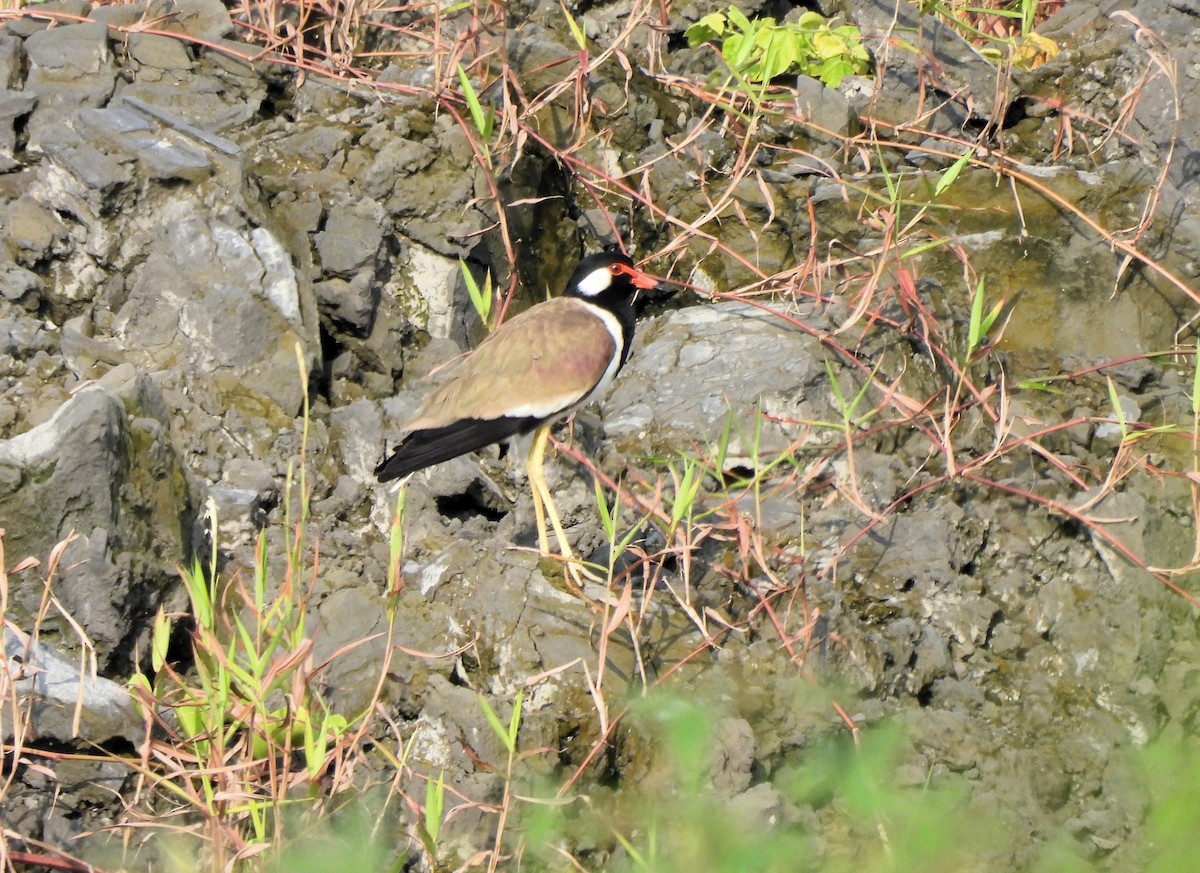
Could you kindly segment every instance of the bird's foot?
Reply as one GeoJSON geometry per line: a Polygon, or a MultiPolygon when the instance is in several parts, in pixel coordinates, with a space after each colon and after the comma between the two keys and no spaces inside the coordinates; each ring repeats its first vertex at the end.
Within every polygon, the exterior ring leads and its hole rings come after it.
{"type": "Polygon", "coordinates": [[[609,591],[610,578],[602,566],[584,561],[572,552],[568,555],[556,554],[551,551],[542,551],[540,558],[539,565],[547,578],[556,575],[555,570],[561,570],[563,583],[568,591],[593,606],[613,601],[609,591]]]}

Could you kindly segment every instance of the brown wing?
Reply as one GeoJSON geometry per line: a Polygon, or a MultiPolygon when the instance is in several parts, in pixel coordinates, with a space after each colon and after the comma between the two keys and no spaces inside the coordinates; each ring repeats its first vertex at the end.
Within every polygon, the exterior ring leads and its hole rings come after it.
{"type": "Polygon", "coordinates": [[[619,349],[604,320],[589,305],[576,298],[556,298],[531,308],[506,322],[449,372],[442,383],[428,396],[404,432],[442,428],[465,419],[484,421],[507,417],[527,419],[550,419],[584,399],[598,385],[619,349]]]}

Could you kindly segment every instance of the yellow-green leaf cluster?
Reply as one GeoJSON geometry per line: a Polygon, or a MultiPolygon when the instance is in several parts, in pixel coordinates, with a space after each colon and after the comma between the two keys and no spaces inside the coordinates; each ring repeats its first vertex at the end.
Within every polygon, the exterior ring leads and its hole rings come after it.
{"type": "Polygon", "coordinates": [[[765,84],[778,76],[790,73],[801,73],[815,77],[831,87],[837,86],[846,75],[870,72],[870,60],[858,28],[850,25],[832,26],[830,21],[816,12],[805,12],[794,22],[778,24],[774,18],[750,19],[732,5],[726,11],[709,14],[687,29],[685,34],[691,47],[708,42],[719,43],[723,57],[733,71],[752,83],[765,84]]]}

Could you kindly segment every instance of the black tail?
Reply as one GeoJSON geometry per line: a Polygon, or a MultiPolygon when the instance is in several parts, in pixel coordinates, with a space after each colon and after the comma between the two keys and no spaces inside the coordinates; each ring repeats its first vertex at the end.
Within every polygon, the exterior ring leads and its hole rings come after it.
{"type": "Polygon", "coordinates": [[[374,474],[380,483],[403,477],[430,466],[479,449],[533,429],[543,421],[539,417],[514,418],[502,417],[489,420],[466,419],[444,427],[417,431],[407,434],[391,455],[375,469],[374,474]]]}

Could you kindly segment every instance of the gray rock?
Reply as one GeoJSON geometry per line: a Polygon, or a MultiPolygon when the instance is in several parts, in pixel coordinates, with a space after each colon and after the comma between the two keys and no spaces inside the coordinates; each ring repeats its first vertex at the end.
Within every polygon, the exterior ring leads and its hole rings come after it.
{"type": "Polygon", "coordinates": [[[561,82],[563,78],[564,62],[573,60],[578,54],[578,48],[569,48],[561,42],[555,33],[535,22],[526,22],[521,26],[508,32],[508,59],[520,76],[522,85],[530,93],[536,93],[561,82]]]}
{"type": "Polygon", "coordinates": [[[675,311],[638,328],[632,356],[603,404],[606,434],[622,448],[640,447],[639,451],[666,451],[693,444],[713,444],[720,438],[729,415],[734,419],[727,462],[730,467],[754,465],[750,449],[757,442],[761,461],[787,448],[800,435],[799,425],[789,426],[780,422],[837,419],[825,369],[823,347],[814,337],[748,304],[721,303],[675,311]],[[764,422],[757,413],[760,407],[778,419],[764,422]]]}
{"type": "Polygon", "coordinates": [[[837,90],[826,86],[820,80],[807,76],[798,76],[795,83],[794,96],[796,111],[810,129],[828,131],[835,137],[845,137],[854,134],[859,124],[858,116],[845,96],[837,90]]]}
{"type": "MultiPolygon", "coordinates": [[[[333,443],[344,467],[353,472],[359,472],[361,482],[373,482],[370,472],[381,461],[387,436],[378,404],[367,400],[359,400],[336,408],[331,413],[331,431],[333,443]]],[[[411,405],[405,412],[412,413],[411,405]]]]}
{"type": "Polygon", "coordinates": [[[718,793],[729,796],[746,790],[750,785],[755,754],[754,730],[746,719],[725,717],[719,720],[714,729],[712,756],[710,763],[712,788],[718,793]]]}
{"type": "Polygon", "coordinates": [[[128,92],[123,92],[119,98],[120,105],[126,106],[143,115],[156,120],[163,126],[184,135],[209,148],[229,157],[240,157],[243,151],[236,143],[215,134],[205,128],[194,124],[173,111],[170,107],[143,100],[128,92]]]}
{"type": "Polygon", "coordinates": [[[159,4],[162,8],[160,14],[169,16],[164,25],[165,30],[175,30],[205,40],[212,41],[221,39],[230,35],[234,29],[228,10],[220,0],[166,0],[159,4]]]}
{"type": "Polygon", "coordinates": [[[326,274],[345,277],[351,276],[361,268],[372,266],[379,252],[383,237],[383,214],[378,204],[368,200],[362,200],[352,205],[336,207],[330,210],[324,230],[315,234],[314,241],[321,260],[322,268],[326,274]]]}
{"type": "Polygon", "coordinates": [[[362,183],[368,195],[380,199],[388,197],[392,192],[399,177],[419,172],[429,166],[436,158],[435,151],[425,144],[392,135],[381,146],[372,164],[363,176],[362,183]]]}
{"type": "Polygon", "coordinates": [[[114,374],[113,378],[120,385],[137,372],[127,362],[121,351],[112,344],[95,338],[93,324],[85,317],[81,316],[63,323],[60,349],[72,371],[81,379],[101,378],[123,365],[128,366],[133,373],[114,374]]]}
{"type": "Polygon", "coordinates": [[[289,417],[299,411],[302,398],[294,347],[298,341],[304,349],[315,347],[304,324],[296,276],[287,252],[268,230],[228,222],[195,209],[195,202],[186,198],[165,204],[145,261],[132,275],[128,299],[112,323],[116,341],[148,371],[171,371],[171,384],[190,385],[197,373],[207,373],[217,394],[204,400],[210,414],[222,415],[231,407],[268,403],[289,417]]]}
{"type": "Polygon", "coordinates": [[[75,124],[78,131],[89,134],[94,141],[99,140],[107,151],[128,156],[137,162],[146,176],[157,181],[184,181],[199,182],[211,175],[214,167],[204,153],[168,130],[157,129],[142,115],[130,108],[119,106],[100,109],[82,109],[78,114],[75,124]]]}
{"type": "Polygon", "coordinates": [[[16,121],[32,113],[37,101],[36,95],[7,90],[0,90],[0,160],[0,172],[8,171],[18,165],[14,159],[14,150],[16,143],[16,121]]]}
{"type": "Polygon", "coordinates": [[[971,115],[986,120],[999,120],[1008,106],[1012,90],[1006,78],[967,42],[936,16],[922,14],[911,4],[894,0],[856,0],[851,5],[850,19],[860,26],[878,69],[886,71],[876,82],[890,88],[888,100],[873,94],[863,106],[854,101],[856,109],[894,123],[908,123],[919,119],[931,106],[921,104],[922,84],[930,86],[960,105],[971,115]],[[909,48],[896,46],[893,36],[919,48],[921,55],[916,57],[909,48]]]}
{"type": "Polygon", "coordinates": [[[379,300],[379,289],[370,280],[369,273],[359,273],[352,281],[336,278],[314,283],[313,290],[322,313],[359,336],[366,336],[369,332],[379,300]]]}
{"type": "Polygon", "coordinates": [[[21,40],[7,27],[0,31],[0,88],[7,89],[19,88],[23,78],[23,52],[21,40]]]}
{"type": "MultiPolygon", "coordinates": [[[[142,75],[133,83],[119,87],[119,97],[125,100],[136,100],[148,107],[153,107],[172,117],[185,120],[199,129],[210,132],[238,129],[254,119],[266,94],[265,86],[256,78],[241,80],[216,74],[205,65],[195,72],[167,71],[155,76],[142,75]]],[[[216,54],[205,57],[205,62],[215,61],[216,54]]],[[[182,129],[178,124],[171,124],[178,129],[182,129]]]]}
{"type": "MultiPolygon", "coordinates": [[[[19,16],[5,20],[5,30],[25,39],[33,34],[49,28],[54,18],[48,16],[29,15],[19,16]]],[[[88,0],[49,0],[39,6],[38,12],[61,13],[67,17],[84,18],[88,16],[89,6],[88,0]]]]}
{"type": "Polygon", "coordinates": [[[27,195],[9,202],[4,212],[4,234],[11,246],[15,248],[26,262],[34,263],[47,257],[58,244],[64,241],[68,231],[56,214],[27,195]]]}
{"type": "Polygon", "coordinates": [[[137,33],[128,33],[128,50],[131,58],[138,64],[163,70],[184,71],[191,70],[192,60],[186,45],[180,40],[155,34],[137,33]]]}
{"type": "Polygon", "coordinates": [[[61,169],[71,176],[73,181],[69,181],[61,176],[55,178],[55,194],[63,194],[79,203],[84,209],[75,211],[91,217],[107,214],[115,210],[123,194],[133,181],[134,177],[130,165],[134,162],[131,155],[109,149],[102,143],[89,140],[64,122],[46,125],[39,136],[39,148],[50,160],[53,169],[61,169]]]}
{"type": "Polygon", "coordinates": [[[169,602],[180,586],[175,568],[190,558],[195,542],[197,503],[193,486],[170,439],[162,397],[152,381],[143,376],[125,387],[124,399],[97,385],[78,392],[43,425],[0,443],[0,517],[6,522],[8,555],[46,557],[61,541],[74,537],[48,569],[11,578],[10,618],[30,631],[43,608],[43,573],[54,572],[52,591],[62,606],[50,611],[39,628],[40,637],[64,648],[79,648],[80,640],[58,609],[69,613],[87,635],[102,668],[129,669],[135,641],[144,634],[157,606],[169,602]]]}
{"type": "Polygon", "coordinates": [[[38,105],[29,122],[29,150],[40,153],[42,134],[49,128],[61,123],[63,114],[77,108],[101,106],[112,94],[115,86],[117,69],[107,43],[107,27],[99,21],[64,25],[32,34],[24,43],[30,66],[24,90],[38,98],[38,105]]]}
{"type": "Polygon", "coordinates": [[[0,263],[0,293],[5,299],[29,306],[35,306],[44,284],[40,277],[30,271],[11,263],[0,263]]]}
{"type": "MultiPolygon", "coordinates": [[[[29,726],[33,738],[67,743],[79,739],[92,743],[101,743],[120,736],[132,743],[140,742],[144,735],[143,720],[127,690],[113,681],[81,671],[81,659],[67,657],[42,641],[35,641],[8,621],[0,625],[0,637],[4,641],[5,667],[11,680],[18,712],[29,712],[29,726]]],[[[0,735],[6,740],[12,740],[12,719],[6,719],[0,735]]]]}

